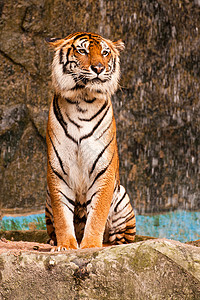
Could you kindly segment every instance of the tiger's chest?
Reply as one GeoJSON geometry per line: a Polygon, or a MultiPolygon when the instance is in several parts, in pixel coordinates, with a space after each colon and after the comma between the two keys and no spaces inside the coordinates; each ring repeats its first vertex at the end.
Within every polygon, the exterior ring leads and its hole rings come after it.
{"type": "Polygon", "coordinates": [[[105,148],[110,138],[110,132],[113,116],[112,106],[109,99],[101,100],[96,100],[88,102],[84,101],[72,101],[65,99],[54,99],[51,112],[49,118],[50,125],[53,129],[54,133],[54,146],[60,156],[63,166],[67,173],[70,186],[78,192],[85,193],[96,175],[107,163],[107,158],[105,148]]]}

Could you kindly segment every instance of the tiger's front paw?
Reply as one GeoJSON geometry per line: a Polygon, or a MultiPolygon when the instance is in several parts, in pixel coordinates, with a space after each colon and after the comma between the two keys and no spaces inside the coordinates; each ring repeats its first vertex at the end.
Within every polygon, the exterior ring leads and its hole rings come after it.
{"type": "Polygon", "coordinates": [[[57,246],[54,246],[51,251],[51,252],[62,251],[66,251],[70,249],[77,249],[78,247],[76,239],[75,240],[74,236],[69,236],[69,237],[64,240],[66,241],[59,241],[59,237],[58,240],[57,246]]]}
{"type": "Polygon", "coordinates": [[[80,245],[80,247],[81,249],[90,248],[102,247],[102,239],[97,237],[84,237],[80,245]]]}

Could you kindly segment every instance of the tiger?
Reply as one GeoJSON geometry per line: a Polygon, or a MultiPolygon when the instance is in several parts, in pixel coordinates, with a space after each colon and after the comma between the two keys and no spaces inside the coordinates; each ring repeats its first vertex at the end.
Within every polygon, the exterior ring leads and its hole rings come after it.
{"type": "Polygon", "coordinates": [[[119,174],[119,162],[116,135],[116,125],[111,101],[111,97],[117,89],[120,75],[120,63],[119,59],[120,53],[124,48],[124,44],[121,39],[115,42],[104,38],[98,34],[86,32],[76,32],[64,38],[48,38],[47,42],[54,50],[54,56],[52,66],[52,84],[54,91],[53,99],[50,105],[46,136],[47,148],[47,195],[45,213],[47,232],[54,244],[53,251],[64,251],[69,249],[101,247],[105,245],[114,245],[130,243],[134,241],[136,230],[135,215],[129,197],[124,188],[120,183],[119,174]]]}

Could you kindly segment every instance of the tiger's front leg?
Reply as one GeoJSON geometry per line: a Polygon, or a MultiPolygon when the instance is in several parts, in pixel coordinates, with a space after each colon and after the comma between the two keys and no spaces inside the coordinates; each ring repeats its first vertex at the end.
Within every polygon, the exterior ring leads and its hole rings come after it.
{"type": "Polygon", "coordinates": [[[95,183],[95,191],[93,195],[91,204],[86,224],[82,241],[80,245],[80,248],[102,247],[104,231],[113,195],[114,188],[115,182],[115,158],[112,162],[105,174],[105,175],[101,177],[100,182],[95,183]]]}
{"type": "Polygon", "coordinates": [[[57,242],[57,246],[53,248],[53,251],[59,251],[71,249],[77,249],[78,247],[75,235],[74,227],[73,223],[74,209],[73,205],[70,205],[72,195],[70,195],[70,199],[67,195],[65,189],[63,189],[64,184],[61,179],[56,176],[55,171],[52,170],[52,167],[48,161],[48,174],[47,179],[50,195],[51,201],[51,205],[53,213],[54,224],[57,242]]]}

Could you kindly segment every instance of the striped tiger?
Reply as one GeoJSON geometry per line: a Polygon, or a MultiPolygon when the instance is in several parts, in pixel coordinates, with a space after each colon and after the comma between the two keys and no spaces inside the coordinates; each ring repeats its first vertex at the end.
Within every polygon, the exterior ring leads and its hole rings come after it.
{"type": "Polygon", "coordinates": [[[81,32],[70,35],[63,39],[52,38],[47,41],[54,49],[55,53],[52,65],[52,81],[55,92],[50,108],[47,129],[47,159],[48,163],[47,172],[47,196],[45,213],[46,217],[47,232],[54,243],[53,251],[81,248],[102,247],[102,243],[107,244],[120,244],[133,242],[136,230],[135,223],[135,216],[128,196],[123,186],[120,185],[118,152],[116,138],[116,128],[111,99],[111,95],[116,91],[120,74],[119,53],[125,47],[121,40],[114,42],[104,38],[97,34],[81,32]]]}

